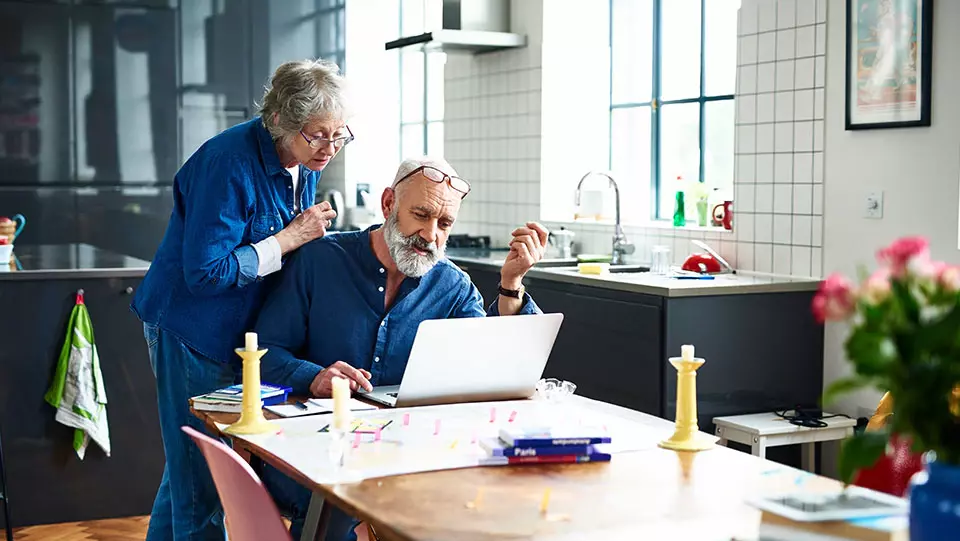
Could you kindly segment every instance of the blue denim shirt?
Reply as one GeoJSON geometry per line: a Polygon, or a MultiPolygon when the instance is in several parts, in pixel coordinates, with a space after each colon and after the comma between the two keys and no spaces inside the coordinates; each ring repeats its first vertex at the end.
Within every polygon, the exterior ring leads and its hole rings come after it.
{"type": "MultiPolygon", "coordinates": [[[[385,308],[386,271],[373,252],[370,242],[370,232],[380,226],[374,226],[364,231],[333,234],[307,244],[291,257],[276,286],[265,302],[256,323],[259,343],[268,350],[261,361],[262,381],[293,387],[295,393],[306,394],[312,381],[321,370],[339,360],[371,372],[373,385],[391,385],[400,384],[419,323],[429,319],[498,316],[498,303],[495,299],[485,311],[481,295],[466,273],[444,258],[421,278],[404,278],[389,312],[385,308]]],[[[520,314],[541,313],[529,295],[525,294],[520,314]]]]}
{"type": "Polygon", "coordinates": [[[271,136],[258,117],[227,129],[206,142],[182,165],[174,180],[174,207],[163,239],[144,279],[130,306],[142,321],[153,324],[177,336],[202,355],[223,362],[241,362],[234,349],[243,345],[243,333],[251,329],[263,299],[268,280],[257,277],[259,261],[252,244],[278,232],[294,218],[294,197],[300,197],[300,209],[306,209],[314,204],[319,174],[301,166],[297,194],[293,193],[292,178],[280,162],[271,136]]]}

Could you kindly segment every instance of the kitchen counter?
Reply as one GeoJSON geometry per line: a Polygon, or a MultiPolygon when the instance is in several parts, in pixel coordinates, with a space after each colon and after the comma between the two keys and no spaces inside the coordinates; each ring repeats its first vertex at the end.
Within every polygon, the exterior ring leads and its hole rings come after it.
{"type": "Polygon", "coordinates": [[[88,277],[111,278],[142,278],[150,265],[149,261],[102,249],[89,244],[76,243],[66,244],[16,245],[9,265],[0,266],[0,281],[7,280],[63,279],[88,277]]]}
{"type": "MultiPolygon", "coordinates": [[[[678,297],[816,291],[821,281],[815,279],[765,275],[741,271],[736,274],[716,275],[713,280],[699,280],[681,279],[644,272],[613,272],[600,275],[579,274],[576,259],[552,259],[546,258],[527,274],[527,277],[612,290],[655,295],[666,297],[678,297]]],[[[474,266],[498,271],[506,257],[506,250],[449,248],[446,256],[456,264],[467,267],[474,266]]],[[[626,266],[645,264],[628,260],[626,266]]]]}

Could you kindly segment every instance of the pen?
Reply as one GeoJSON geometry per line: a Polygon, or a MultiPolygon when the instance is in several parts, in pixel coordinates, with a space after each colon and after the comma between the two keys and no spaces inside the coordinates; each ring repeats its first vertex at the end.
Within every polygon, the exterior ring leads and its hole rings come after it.
{"type": "Polygon", "coordinates": [[[679,275],[673,277],[677,279],[694,280],[713,280],[715,277],[708,275],[696,276],[690,275],[679,275]]]}
{"type": "Polygon", "coordinates": [[[305,403],[301,401],[294,402],[294,406],[302,410],[306,410],[309,408],[308,407],[305,403]]]}

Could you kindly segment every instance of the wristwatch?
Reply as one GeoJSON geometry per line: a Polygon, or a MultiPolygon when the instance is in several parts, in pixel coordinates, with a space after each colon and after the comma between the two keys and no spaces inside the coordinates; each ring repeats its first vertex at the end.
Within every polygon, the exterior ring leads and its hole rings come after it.
{"type": "Polygon", "coordinates": [[[511,290],[503,288],[501,284],[498,283],[498,291],[499,295],[518,299],[522,298],[525,291],[525,287],[521,284],[519,290],[511,290]]]}

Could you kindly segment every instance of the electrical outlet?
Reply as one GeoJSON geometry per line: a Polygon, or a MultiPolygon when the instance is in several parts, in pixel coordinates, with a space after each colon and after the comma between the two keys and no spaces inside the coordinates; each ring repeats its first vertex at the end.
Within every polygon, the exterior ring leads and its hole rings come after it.
{"type": "Polygon", "coordinates": [[[864,214],[864,218],[879,219],[883,217],[883,191],[875,191],[867,194],[865,202],[864,214]]]}

